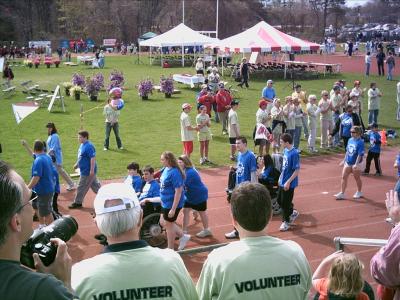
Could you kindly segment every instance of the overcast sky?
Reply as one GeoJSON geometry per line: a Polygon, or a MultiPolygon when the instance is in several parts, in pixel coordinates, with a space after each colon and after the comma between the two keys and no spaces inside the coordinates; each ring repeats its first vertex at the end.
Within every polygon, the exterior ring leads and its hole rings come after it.
{"type": "Polygon", "coordinates": [[[346,4],[349,6],[353,7],[354,6],[363,5],[369,1],[370,0],[346,0],[346,4]]]}

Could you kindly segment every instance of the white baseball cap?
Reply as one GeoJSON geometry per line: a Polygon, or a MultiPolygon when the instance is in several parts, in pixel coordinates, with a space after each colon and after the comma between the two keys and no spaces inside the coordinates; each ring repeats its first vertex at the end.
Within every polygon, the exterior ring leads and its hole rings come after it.
{"type": "Polygon", "coordinates": [[[96,215],[97,215],[124,210],[135,209],[141,209],[138,199],[134,190],[132,187],[124,183],[112,183],[103,186],[99,189],[94,201],[94,207],[96,215]],[[121,200],[121,204],[111,206],[107,206],[107,201],[111,200],[121,200]]]}

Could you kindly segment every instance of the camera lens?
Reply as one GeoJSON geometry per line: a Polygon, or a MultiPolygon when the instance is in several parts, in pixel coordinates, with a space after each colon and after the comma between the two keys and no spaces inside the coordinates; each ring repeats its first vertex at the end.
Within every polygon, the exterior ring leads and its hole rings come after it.
{"type": "Polygon", "coordinates": [[[59,238],[64,241],[66,242],[77,232],[78,228],[78,224],[76,220],[71,216],[63,216],[44,228],[43,229],[43,230],[47,235],[50,238],[59,238]]]}

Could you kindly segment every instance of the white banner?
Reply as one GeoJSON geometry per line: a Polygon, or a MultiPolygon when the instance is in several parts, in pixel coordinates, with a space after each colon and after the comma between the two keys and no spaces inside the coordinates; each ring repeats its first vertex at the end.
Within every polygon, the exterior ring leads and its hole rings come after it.
{"type": "Polygon", "coordinates": [[[45,47],[51,47],[51,41],[29,41],[29,46],[30,48],[34,47],[32,48],[45,47]]]}
{"type": "Polygon", "coordinates": [[[116,43],[116,39],[103,39],[103,46],[109,46],[114,47],[116,43]]]}
{"type": "Polygon", "coordinates": [[[12,107],[13,111],[17,124],[18,124],[26,117],[30,114],[37,110],[39,107],[39,105],[33,102],[23,102],[25,103],[12,104],[12,107]]]}

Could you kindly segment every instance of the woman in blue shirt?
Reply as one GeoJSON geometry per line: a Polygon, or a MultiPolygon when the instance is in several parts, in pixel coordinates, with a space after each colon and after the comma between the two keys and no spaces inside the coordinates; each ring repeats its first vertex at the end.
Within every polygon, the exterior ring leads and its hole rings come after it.
{"type": "Polygon", "coordinates": [[[74,183],[71,178],[63,168],[62,163],[63,163],[63,159],[60,139],[55,125],[54,123],[48,123],[46,126],[48,130],[48,138],[46,142],[47,146],[47,152],[51,157],[55,156],[55,164],[57,171],[66,182],[68,185],[67,190],[70,191],[76,188],[74,183]]]}
{"type": "Polygon", "coordinates": [[[347,185],[347,181],[350,174],[353,173],[357,186],[357,190],[353,197],[355,199],[360,199],[363,195],[361,191],[362,186],[361,177],[362,166],[361,165],[363,161],[364,151],[364,142],[361,137],[363,132],[361,126],[353,126],[350,131],[352,137],[349,139],[344,159],[340,165],[343,165],[342,177],[341,182],[341,190],[339,193],[335,194],[336,200],[341,200],[345,199],[344,193],[346,189],[347,185]]]}
{"type": "Polygon", "coordinates": [[[185,175],[178,165],[177,161],[173,153],[166,151],[161,154],[161,162],[165,168],[160,179],[160,195],[162,208],[161,211],[162,218],[160,220],[166,229],[168,244],[168,248],[174,249],[174,243],[176,235],[180,238],[178,250],[183,250],[190,238],[190,235],[183,233],[181,228],[175,222],[184,204],[185,197],[183,192],[185,175]]]}
{"type": "Polygon", "coordinates": [[[185,184],[184,191],[186,199],[184,205],[183,214],[184,212],[183,225],[183,231],[186,233],[189,221],[190,212],[193,208],[193,210],[199,212],[203,226],[203,230],[196,234],[197,237],[202,238],[212,235],[212,234],[209,228],[207,211],[208,189],[201,180],[200,176],[190,160],[186,155],[181,155],[178,159],[178,163],[181,168],[185,171],[185,184]]]}

